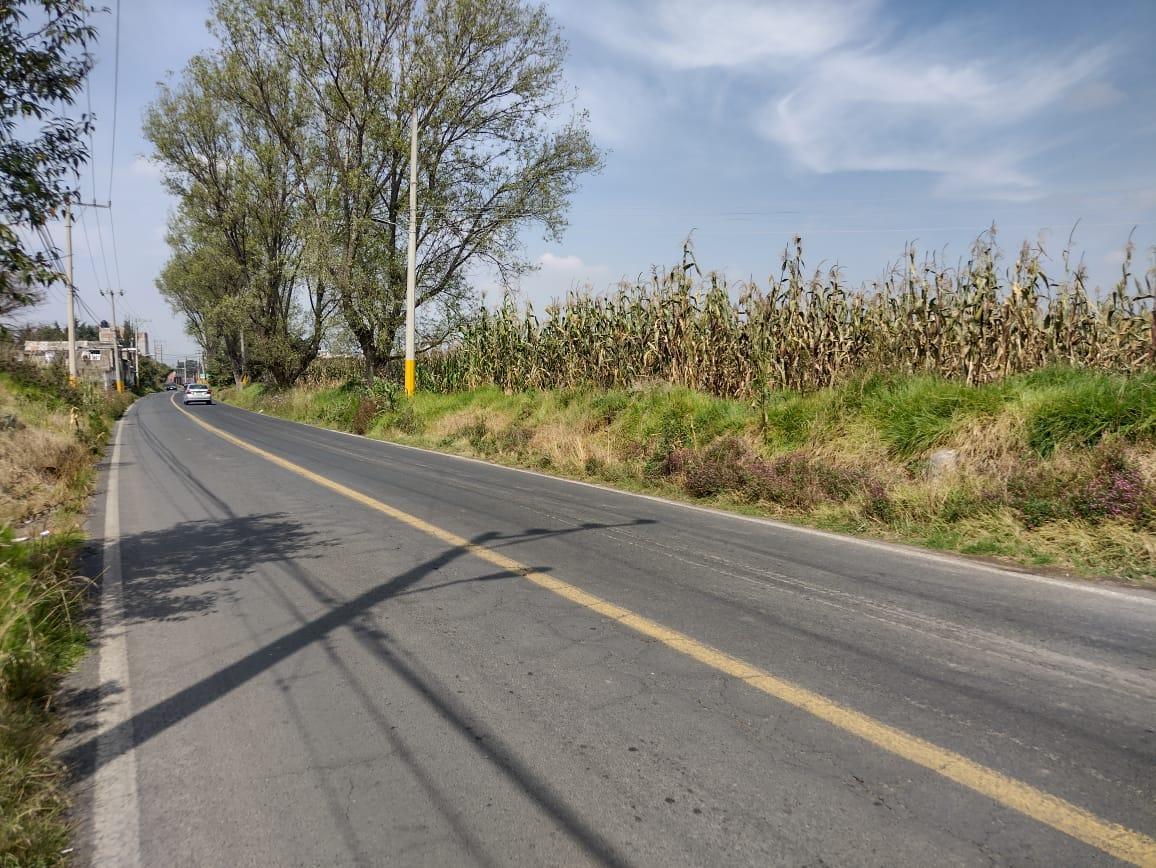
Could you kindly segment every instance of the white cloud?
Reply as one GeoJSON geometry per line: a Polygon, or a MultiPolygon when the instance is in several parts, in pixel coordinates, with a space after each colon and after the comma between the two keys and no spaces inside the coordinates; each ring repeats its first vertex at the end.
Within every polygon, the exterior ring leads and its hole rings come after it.
{"type": "Polygon", "coordinates": [[[768,61],[784,61],[817,56],[856,37],[875,5],[875,0],[813,0],[807,4],[782,0],[659,0],[628,4],[599,0],[582,5],[581,18],[576,15],[570,23],[584,30],[605,45],[664,66],[682,69],[725,68],[745,66],[768,61]]]}
{"type": "Polygon", "coordinates": [[[1040,194],[1041,185],[1033,170],[1037,155],[1072,133],[1072,124],[1060,115],[1099,109],[1121,100],[1122,94],[1104,75],[1112,53],[1051,44],[1031,52],[979,19],[957,20],[930,30],[914,30],[879,0],[641,0],[628,4],[607,0],[586,0],[567,11],[567,26],[581,31],[623,61],[590,75],[592,122],[605,123],[598,137],[609,142],[645,142],[647,128],[692,107],[699,123],[718,125],[736,116],[749,119],[756,134],[781,147],[792,163],[811,172],[923,172],[931,176],[940,194],[1024,201],[1040,194]],[[668,98],[657,105],[653,95],[665,93],[668,98]]]}
{"type": "Polygon", "coordinates": [[[602,287],[607,281],[610,269],[604,265],[590,265],[577,255],[556,253],[545,251],[537,257],[536,262],[540,267],[534,272],[524,275],[520,281],[519,290],[523,298],[539,309],[575,290],[580,291],[602,287]]]}
{"type": "Polygon", "coordinates": [[[575,255],[557,255],[548,251],[541,254],[538,259],[538,263],[544,270],[559,271],[576,271],[585,267],[581,258],[575,255]]]}
{"type": "Polygon", "coordinates": [[[1101,72],[1105,57],[1099,52],[1089,52],[1061,61],[1033,56],[1011,66],[993,61],[954,61],[941,53],[939,40],[912,41],[884,51],[854,50],[835,52],[816,61],[790,92],[771,101],[756,116],[756,127],[767,138],[782,146],[794,161],[813,172],[862,171],[920,171],[939,175],[939,188],[944,193],[1020,198],[1034,196],[1036,182],[1023,166],[1038,147],[1038,137],[1023,135],[1021,131],[1101,72]],[[921,48],[931,44],[934,54],[921,48]]]}

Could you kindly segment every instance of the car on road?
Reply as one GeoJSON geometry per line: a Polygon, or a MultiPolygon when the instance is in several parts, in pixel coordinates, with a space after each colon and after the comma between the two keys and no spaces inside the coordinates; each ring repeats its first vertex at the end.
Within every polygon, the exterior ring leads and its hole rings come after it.
{"type": "Polygon", "coordinates": [[[186,387],[183,399],[183,403],[187,405],[191,403],[202,403],[213,404],[212,395],[209,386],[202,384],[190,384],[186,387]]]}
{"type": "Polygon", "coordinates": [[[165,391],[177,391],[179,387],[174,383],[167,383],[163,386],[165,391]]]}

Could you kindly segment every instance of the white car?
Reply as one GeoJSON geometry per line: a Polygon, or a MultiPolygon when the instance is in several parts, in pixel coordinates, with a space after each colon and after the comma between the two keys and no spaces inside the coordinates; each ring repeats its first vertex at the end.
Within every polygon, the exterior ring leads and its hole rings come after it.
{"type": "Polygon", "coordinates": [[[186,405],[193,403],[202,403],[213,404],[213,402],[210,388],[204,384],[189,384],[186,388],[184,393],[183,402],[186,405]]]}

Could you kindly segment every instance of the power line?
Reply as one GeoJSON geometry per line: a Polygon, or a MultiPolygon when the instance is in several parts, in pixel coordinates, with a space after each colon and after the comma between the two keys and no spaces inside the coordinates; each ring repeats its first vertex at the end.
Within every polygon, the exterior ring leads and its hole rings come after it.
{"type": "Polygon", "coordinates": [[[101,286],[95,258],[93,254],[89,235],[84,217],[84,213],[82,209],[79,213],[79,220],[85,241],[85,245],[89,256],[89,265],[92,272],[95,284],[99,293],[101,286]]]}
{"type": "MultiPolygon", "coordinates": [[[[97,193],[95,167],[95,147],[91,126],[88,133],[90,156],[89,164],[93,203],[99,203],[97,193]]],[[[96,215],[98,239],[107,286],[111,289],[111,281],[99,212],[96,215]]],[[[90,81],[86,77],[85,86],[86,98],[89,115],[92,116],[91,88],[90,81]]],[[[91,247],[89,243],[89,253],[93,263],[93,269],[95,274],[95,257],[92,256],[91,247]]],[[[81,211],[82,219],[82,224],[85,228],[86,243],[88,241],[87,229],[83,221],[83,211],[81,211]]],[[[97,282],[99,288],[99,276],[97,282]]]]}
{"type": "Polygon", "coordinates": [[[123,286],[119,264],[119,253],[112,207],[117,137],[119,82],[119,66],[121,10],[120,0],[116,0],[116,11],[112,113],[108,192],[108,216],[115,273],[117,277],[117,289],[123,291],[123,286]]]}
{"type": "Polygon", "coordinates": [[[111,240],[115,273],[117,277],[117,288],[122,289],[121,275],[119,265],[119,259],[112,205],[111,198],[111,176],[110,178],[110,199],[108,209],[108,216],[110,227],[111,240]]]}
{"type": "Polygon", "coordinates": [[[116,16],[114,50],[114,69],[112,115],[112,135],[110,149],[110,161],[108,193],[108,200],[111,205],[115,162],[119,81],[119,61],[121,17],[120,13],[121,3],[117,0],[116,5],[116,16]]]}
{"type": "MultiPolygon", "coordinates": [[[[47,226],[37,226],[37,233],[45,254],[48,259],[54,262],[62,274],[65,269],[58,250],[51,236],[47,226]]],[[[57,295],[58,288],[54,282],[48,284],[47,288],[49,293],[53,298],[57,302],[64,300],[57,295]]]]}

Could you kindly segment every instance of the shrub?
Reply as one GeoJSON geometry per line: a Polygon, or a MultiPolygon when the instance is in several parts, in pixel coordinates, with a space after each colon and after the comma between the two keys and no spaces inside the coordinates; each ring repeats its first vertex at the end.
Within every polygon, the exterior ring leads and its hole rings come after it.
{"type": "Polygon", "coordinates": [[[527,450],[532,436],[532,431],[523,424],[516,422],[504,429],[497,435],[496,444],[499,451],[521,454],[527,450]]]}
{"type": "Polygon", "coordinates": [[[356,434],[363,435],[367,434],[379,412],[379,408],[377,402],[371,398],[363,397],[358,402],[351,421],[351,430],[356,434]]]}
{"type": "Polygon", "coordinates": [[[488,453],[492,451],[492,439],[488,428],[484,419],[478,418],[460,427],[454,434],[453,439],[465,439],[474,450],[483,453],[488,453]]]}
{"type": "Polygon", "coordinates": [[[748,474],[748,467],[754,460],[749,448],[742,440],[736,437],[724,437],[714,442],[703,452],[680,457],[684,479],[684,486],[689,493],[697,497],[708,497],[727,491],[739,491],[745,487],[748,474]]]}
{"type": "Polygon", "coordinates": [[[801,452],[794,452],[769,461],[757,460],[748,464],[744,492],[750,500],[774,503],[789,509],[809,510],[822,503],[846,501],[856,495],[864,495],[875,504],[876,511],[881,510],[886,494],[882,484],[871,480],[863,473],[838,467],[816,459],[801,452]]]}
{"type": "Polygon", "coordinates": [[[622,391],[610,391],[597,395],[591,403],[594,419],[604,425],[610,425],[629,404],[629,395],[622,391]]]}
{"type": "Polygon", "coordinates": [[[1007,483],[1007,502],[1027,528],[1036,528],[1046,523],[1076,517],[1072,494],[1078,490],[1078,481],[1074,472],[1038,460],[1026,463],[1011,476],[1007,483]]]}
{"type": "Polygon", "coordinates": [[[399,431],[406,434],[413,435],[419,434],[424,430],[424,425],[421,419],[415,412],[412,406],[407,404],[395,415],[391,422],[392,426],[399,431]]]}
{"type": "Polygon", "coordinates": [[[1139,471],[1117,446],[1113,445],[1101,451],[1092,478],[1086,482],[1075,498],[1075,511],[1080,517],[1092,520],[1101,519],[1125,519],[1142,525],[1150,522],[1156,512],[1156,494],[1149,489],[1139,471]]]}

